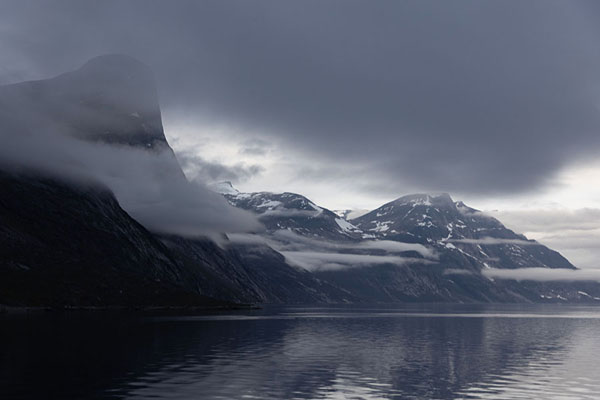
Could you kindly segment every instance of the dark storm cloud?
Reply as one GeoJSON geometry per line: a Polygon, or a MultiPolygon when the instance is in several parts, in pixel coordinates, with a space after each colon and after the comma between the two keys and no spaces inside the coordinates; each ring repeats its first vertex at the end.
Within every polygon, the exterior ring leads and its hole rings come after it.
{"type": "Polygon", "coordinates": [[[100,53],[127,53],[142,59],[157,72],[164,113],[196,116],[199,123],[224,123],[275,137],[281,142],[339,167],[349,164],[363,166],[364,184],[403,193],[408,188],[489,194],[531,190],[547,182],[557,170],[576,159],[591,157],[600,150],[599,120],[600,88],[600,57],[597,4],[577,1],[438,1],[301,1],[297,2],[227,1],[178,2],[154,1],[92,1],[4,2],[0,6],[0,49],[4,61],[0,83],[21,77],[43,77],[67,70],[100,53]]]}

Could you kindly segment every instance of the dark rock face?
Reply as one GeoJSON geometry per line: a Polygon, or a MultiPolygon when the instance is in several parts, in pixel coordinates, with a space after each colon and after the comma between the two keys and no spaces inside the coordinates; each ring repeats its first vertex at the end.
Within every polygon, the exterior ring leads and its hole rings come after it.
{"type": "Polygon", "coordinates": [[[110,192],[100,187],[61,182],[51,178],[41,178],[39,174],[29,175],[0,172],[0,266],[0,304],[19,306],[113,306],[216,305],[219,301],[236,302],[295,303],[342,302],[354,299],[351,295],[317,279],[311,273],[288,266],[280,254],[267,247],[261,249],[238,247],[224,250],[208,239],[188,239],[175,236],[156,235],[148,231],[122,209],[110,192]]]}
{"type": "Polygon", "coordinates": [[[201,296],[186,283],[186,274],[164,245],[125,212],[121,208],[111,193],[102,188],[77,186],[34,175],[17,175],[1,172],[0,179],[0,303],[12,305],[42,306],[55,305],[83,305],[90,306],[203,304],[213,302],[201,296]]]}
{"type": "Polygon", "coordinates": [[[288,265],[281,254],[266,246],[227,245],[224,250],[210,240],[195,240],[172,236],[162,236],[161,240],[167,246],[174,256],[192,271],[202,270],[202,279],[197,279],[196,284],[201,293],[217,298],[240,302],[254,302],[284,304],[336,303],[349,302],[357,298],[347,292],[317,278],[309,272],[288,265]]]}

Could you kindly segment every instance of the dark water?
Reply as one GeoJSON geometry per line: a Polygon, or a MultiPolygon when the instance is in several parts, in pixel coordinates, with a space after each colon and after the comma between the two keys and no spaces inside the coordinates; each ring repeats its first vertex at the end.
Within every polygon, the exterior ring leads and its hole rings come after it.
{"type": "Polygon", "coordinates": [[[600,309],[579,307],[429,306],[393,308],[281,308],[203,316],[136,316],[121,314],[49,314],[0,317],[0,399],[89,399],[112,398],[141,399],[456,399],[600,399],[600,309]]]}

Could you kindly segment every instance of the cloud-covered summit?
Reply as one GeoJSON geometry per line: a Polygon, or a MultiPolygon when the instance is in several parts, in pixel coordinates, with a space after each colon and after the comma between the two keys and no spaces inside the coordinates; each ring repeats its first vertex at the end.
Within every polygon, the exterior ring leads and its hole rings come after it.
{"type": "Polygon", "coordinates": [[[76,71],[64,74],[52,79],[26,82],[0,87],[0,167],[6,169],[21,169],[38,171],[45,175],[54,175],[74,181],[90,181],[104,185],[113,191],[122,207],[150,230],[188,236],[213,235],[223,232],[261,229],[260,223],[250,214],[229,206],[224,199],[199,184],[187,181],[164,135],[156,92],[150,70],[140,62],[129,57],[112,55],[95,58],[76,71]]]}

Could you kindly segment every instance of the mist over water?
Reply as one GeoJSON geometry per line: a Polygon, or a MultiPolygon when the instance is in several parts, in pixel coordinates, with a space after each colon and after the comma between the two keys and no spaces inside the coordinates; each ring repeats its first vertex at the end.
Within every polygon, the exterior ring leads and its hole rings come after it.
{"type": "Polygon", "coordinates": [[[281,308],[203,316],[39,315],[3,317],[0,333],[0,398],[20,398],[229,399],[262,398],[332,399],[347,398],[372,399],[504,399],[508,398],[593,399],[600,393],[600,377],[596,356],[600,350],[600,311],[585,307],[501,306],[412,305],[399,308],[281,308]]]}

